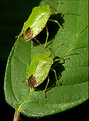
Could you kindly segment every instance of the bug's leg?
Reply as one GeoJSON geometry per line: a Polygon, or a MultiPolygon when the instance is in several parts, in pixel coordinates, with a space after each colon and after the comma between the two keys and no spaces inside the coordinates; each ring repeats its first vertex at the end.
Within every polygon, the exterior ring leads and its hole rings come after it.
{"type": "Polygon", "coordinates": [[[46,48],[49,35],[48,28],[46,25],[46,30],[47,36],[46,37],[45,46],[44,47],[46,48]]]}
{"type": "Polygon", "coordinates": [[[57,74],[55,70],[54,69],[50,69],[54,72],[55,76],[55,78],[59,85],[61,85],[60,81],[57,79],[57,74]]]}
{"type": "Polygon", "coordinates": [[[69,57],[65,58],[61,58],[53,60],[56,62],[58,61],[59,63],[60,59],[61,61],[62,59],[64,64],[65,60],[70,59],[69,57]]]}
{"type": "Polygon", "coordinates": [[[14,37],[16,38],[24,36],[22,35],[18,35],[16,36],[14,37]]]}
{"type": "Polygon", "coordinates": [[[39,45],[41,45],[42,48],[47,52],[46,48],[35,38],[34,38],[39,45]]]}
{"type": "Polygon", "coordinates": [[[67,13],[55,12],[56,13],[52,13],[52,15],[58,15],[56,14],[65,15],[69,13],[67,13]]]}
{"type": "Polygon", "coordinates": [[[63,28],[58,21],[53,19],[49,19],[49,21],[57,23],[60,28],[64,31],[67,31],[67,29],[63,29],[63,28]]]}
{"type": "Polygon", "coordinates": [[[48,75],[48,80],[44,90],[44,97],[47,98],[46,94],[46,90],[48,86],[50,80],[48,75]]]}

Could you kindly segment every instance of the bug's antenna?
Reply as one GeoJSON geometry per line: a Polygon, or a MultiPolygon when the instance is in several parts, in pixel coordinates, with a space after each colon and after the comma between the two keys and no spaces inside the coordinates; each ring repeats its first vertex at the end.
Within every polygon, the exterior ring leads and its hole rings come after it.
{"type": "Polygon", "coordinates": [[[46,6],[47,3],[43,0],[42,0],[46,6]]]}
{"type": "Polygon", "coordinates": [[[16,38],[24,36],[22,35],[18,35],[16,36],[14,37],[16,38]]]}
{"type": "MultiPolygon", "coordinates": [[[[58,4],[65,4],[63,3],[58,3],[58,2],[50,6],[50,8],[58,4]]],[[[43,0],[42,0],[46,6],[47,3],[43,0]]]]}
{"type": "Polygon", "coordinates": [[[57,46],[52,52],[50,55],[51,57],[52,53],[54,53],[56,50],[57,49],[65,44],[60,44],[62,45],[57,46]]]}
{"type": "Polygon", "coordinates": [[[58,46],[52,51],[55,52],[56,50],[56,49],[64,45],[65,44],[62,44],[58,46]]]}
{"type": "Polygon", "coordinates": [[[42,48],[47,52],[46,48],[35,38],[34,38],[39,45],[41,45],[42,48]]]}
{"type": "Polygon", "coordinates": [[[50,8],[56,6],[54,5],[63,4],[65,3],[57,3],[59,2],[56,3],[52,5],[50,5],[50,8]]]}

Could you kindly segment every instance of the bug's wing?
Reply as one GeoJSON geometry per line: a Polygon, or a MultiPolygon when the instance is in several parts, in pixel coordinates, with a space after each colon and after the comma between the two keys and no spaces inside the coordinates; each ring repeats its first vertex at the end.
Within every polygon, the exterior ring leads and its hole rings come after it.
{"type": "Polygon", "coordinates": [[[40,33],[45,26],[49,18],[51,13],[50,9],[45,6],[43,7],[35,7],[33,10],[34,14],[35,12],[34,23],[32,24],[33,32],[33,37],[34,37],[40,33]]]}
{"type": "Polygon", "coordinates": [[[34,75],[35,76],[37,81],[37,85],[35,87],[39,85],[45,80],[48,75],[51,65],[52,64],[47,62],[47,61],[43,61],[40,63],[39,64],[36,69],[36,71],[34,75]]]}
{"type": "Polygon", "coordinates": [[[50,68],[53,62],[52,58],[42,54],[38,54],[40,55],[36,56],[35,60],[36,58],[36,69],[34,75],[36,79],[37,83],[35,87],[39,85],[45,80],[48,75],[50,68]]]}

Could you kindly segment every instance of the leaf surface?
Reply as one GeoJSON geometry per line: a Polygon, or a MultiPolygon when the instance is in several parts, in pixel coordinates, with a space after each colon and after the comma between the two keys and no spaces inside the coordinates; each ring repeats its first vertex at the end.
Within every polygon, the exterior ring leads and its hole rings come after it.
{"type": "MultiPolygon", "coordinates": [[[[26,79],[26,67],[31,63],[32,59],[35,54],[42,53],[44,52],[43,48],[39,45],[40,46],[35,46],[33,45],[33,41],[25,42],[22,38],[18,38],[15,43],[8,58],[5,75],[4,89],[5,93],[5,98],[7,102],[8,103],[13,107],[16,109],[20,110],[23,114],[27,116],[38,117],[55,114],[66,110],[78,105],[82,103],[88,99],[88,1],[86,0],[75,0],[67,1],[66,0],[62,1],[65,4],[54,6],[52,9],[53,12],[57,11],[70,13],[63,17],[64,22],[63,24],[64,28],[68,29],[68,31],[63,31],[59,28],[58,30],[54,37],[48,42],[49,45],[47,49],[50,50],[48,49],[54,50],[54,48],[62,44],[64,44],[63,46],[57,49],[54,53],[52,57],[64,57],[64,58],[68,57],[71,59],[66,60],[64,64],[59,64],[56,68],[59,80],[62,84],[62,86],[57,85],[52,83],[56,81],[52,79],[51,78],[49,82],[53,84],[48,88],[46,95],[47,93],[47,97],[45,100],[43,93],[43,89],[34,90],[30,90],[28,87],[27,83],[21,81],[26,79]]],[[[56,3],[55,2],[55,1],[48,0],[47,3],[52,4],[56,3]]],[[[53,32],[49,29],[50,37],[53,32]]],[[[51,75],[50,78],[53,74],[49,74],[51,75]]]]}

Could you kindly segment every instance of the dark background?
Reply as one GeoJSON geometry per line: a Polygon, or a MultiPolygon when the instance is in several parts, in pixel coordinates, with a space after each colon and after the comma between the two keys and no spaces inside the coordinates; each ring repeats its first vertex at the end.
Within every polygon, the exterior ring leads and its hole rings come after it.
{"type": "MultiPolygon", "coordinates": [[[[5,100],[3,87],[4,83],[4,76],[6,64],[8,56],[13,45],[15,41],[15,36],[18,35],[21,30],[22,27],[24,22],[25,22],[28,17],[30,13],[32,8],[37,5],[39,5],[40,0],[14,0],[16,1],[10,0],[1,0],[0,3],[0,106],[1,112],[0,116],[3,116],[0,118],[4,121],[6,119],[8,121],[13,121],[14,109],[7,104],[5,100]]],[[[40,120],[51,120],[51,121],[55,120],[66,121],[66,120],[71,121],[86,120],[87,120],[89,111],[87,110],[88,108],[89,101],[87,101],[82,104],[76,107],[69,110],[55,115],[42,118],[30,118],[30,119],[22,115],[21,114],[21,119],[22,117],[23,121],[33,120],[31,121],[40,120]]]]}

